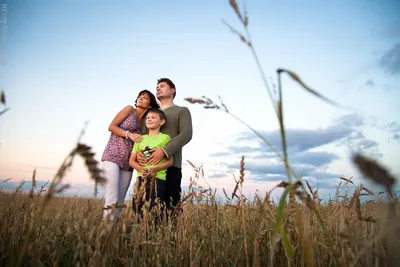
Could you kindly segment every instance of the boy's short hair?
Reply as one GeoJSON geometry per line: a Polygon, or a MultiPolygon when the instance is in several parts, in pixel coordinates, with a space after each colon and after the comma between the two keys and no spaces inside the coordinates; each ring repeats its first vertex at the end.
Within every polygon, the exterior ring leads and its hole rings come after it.
{"type": "Polygon", "coordinates": [[[153,108],[149,109],[146,113],[146,117],[149,113],[154,113],[159,115],[161,119],[162,119],[166,121],[167,121],[167,118],[165,112],[157,108],[153,108]]]}

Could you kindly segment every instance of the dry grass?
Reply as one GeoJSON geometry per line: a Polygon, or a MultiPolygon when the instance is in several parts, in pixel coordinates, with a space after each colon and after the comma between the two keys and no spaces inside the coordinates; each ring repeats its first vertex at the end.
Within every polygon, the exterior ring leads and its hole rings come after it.
{"type": "MultiPolygon", "coordinates": [[[[102,221],[102,199],[93,199],[53,197],[44,208],[42,216],[35,224],[35,229],[23,253],[24,243],[33,220],[38,220],[35,207],[41,204],[44,197],[36,192],[30,195],[19,192],[9,193],[0,193],[0,208],[1,212],[0,229],[0,266],[40,266],[45,265],[64,266],[245,266],[334,266],[337,260],[337,266],[390,266],[390,251],[398,246],[400,238],[398,217],[388,218],[386,211],[389,205],[386,201],[361,203],[359,199],[361,194],[369,194],[360,184],[353,196],[348,198],[335,198],[324,204],[320,202],[316,191],[309,186],[306,193],[301,183],[296,183],[296,201],[286,205],[282,215],[283,235],[274,235],[278,205],[269,200],[269,194],[264,196],[256,195],[251,202],[240,193],[245,183],[243,176],[239,177],[237,193],[231,198],[218,199],[214,191],[196,186],[198,180],[203,177],[201,167],[195,167],[196,174],[182,204],[184,212],[180,218],[176,231],[172,230],[171,223],[164,222],[155,227],[150,214],[145,213],[144,219],[140,220],[131,211],[132,203],[128,202],[120,220],[114,223],[102,221]],[[314,209],[318,210],[326,226],[326,233],[322,227],[314,209]],[[298,220],[303,221],[300,229],[298,220]],[[287,241],[290,249],[284,247],[287,241]]],[[[396,204],[392,210],[396,214],[400,211],[396,199],[392,199],[396,204]]],[[[337,188],[338,196],[340,191],[352,183],[347,183],[337,188]]],[[[284,182],[278,186],[287,187],[290,183],[284,182]]],[[[243,169],[244,163],[243,159],[241,163],[243,169]]]]}
{"type": "MultiPolygon", "coordinates": [[[[5,94],[1,89],[0,91],[0,103],[3,103],[1,104],[6,105],[6,98],[5,94]]],[[[1,111],[0,110],[0,115],[4,114],[5,112],[9,110],[9,107],[6,107],[6,108],[1,111]]]]}

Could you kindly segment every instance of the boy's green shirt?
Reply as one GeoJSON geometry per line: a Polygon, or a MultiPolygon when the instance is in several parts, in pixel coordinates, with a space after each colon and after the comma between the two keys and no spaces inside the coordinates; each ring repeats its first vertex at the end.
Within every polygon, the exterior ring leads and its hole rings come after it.
{"type": "MultiPolygon", "coordinates": [[[[132,153],[139,153],[145,151],[147,146],[149,149],[158,148],[163,148],[171,139],[169,135],[165,134],[164,134],[160,132],[160,133],[155,136],[143,135],[142,136],[142,141],[134,144],[132,151],[132,153]]],[[[157,172],[156,175],[157,178],[162,180],[166,180],[166,169],[164,169],[157,172]]],[[[166,161],[166,160],[165,156],[160,162],[159,164],[166,161]]],[[[137,171],[138,176],[141,176],[142,174],[141,172],[137,171]]],[[[154,166],[145,165],[144,168],[152,167],[154,166]]]]}
{"type": "MultiPolygon", "coordinates": [[[[191,114],[188,108],[175,105],[175,104],[167,108],[161,110],[165,112],[167,119],[166,123],[162,127],[162,132],[170,136],[172,139],[164,148],[164,150],[168,156],[173,156],[173,166],[178,168],[182,168],[182,149],[192,138],[192,121],[191,114]]],[[[142,134],[147,134],[148,130],[144,122],[142,125],[142,134]]]]}

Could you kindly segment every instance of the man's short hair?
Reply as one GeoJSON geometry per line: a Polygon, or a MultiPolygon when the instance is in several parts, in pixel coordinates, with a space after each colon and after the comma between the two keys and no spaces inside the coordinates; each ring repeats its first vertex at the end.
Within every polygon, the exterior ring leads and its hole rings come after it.
{"type": "Polygon", "coordinates": [[[167,83],[169,87],[175,89],[175,91],[173,95],[173,98],[175,98],[176,94],[176,88],[174,83],[168,78],[160,78],[159,80],[158,78],[157,84],[158,84],[162,82],[163,82],[167,83]]]}

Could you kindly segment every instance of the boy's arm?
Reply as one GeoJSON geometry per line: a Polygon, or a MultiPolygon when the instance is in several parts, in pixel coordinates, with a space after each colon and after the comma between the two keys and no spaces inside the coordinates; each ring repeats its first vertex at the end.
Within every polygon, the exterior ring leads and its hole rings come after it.
{"type": "Polygon", "coordinates": [[[129,165],[136,170],[142,173],[144,172],[144,168],[140,165],[138,163],[136,160],[137,158],[137,153],[131,153],[131,155],[129,161],[129,165]]]}
{"type": "Polygon", "coordinates": [[[146,160],[143,156],[143,152],[139,152],[137,155],[137,158],[136,159],[139,165],[143,166],[146,165],[146,160]]]}
{"type": "Polygon", "coordinates": [[[137,142],[135,142],[131,153],[134,154],[132,153],[136,154],[135,162],[142,166],[145,166],[147,162],[146,163],[146,159],[143,156],[143,152],[140,152],[139,143],[137,142]]]}

